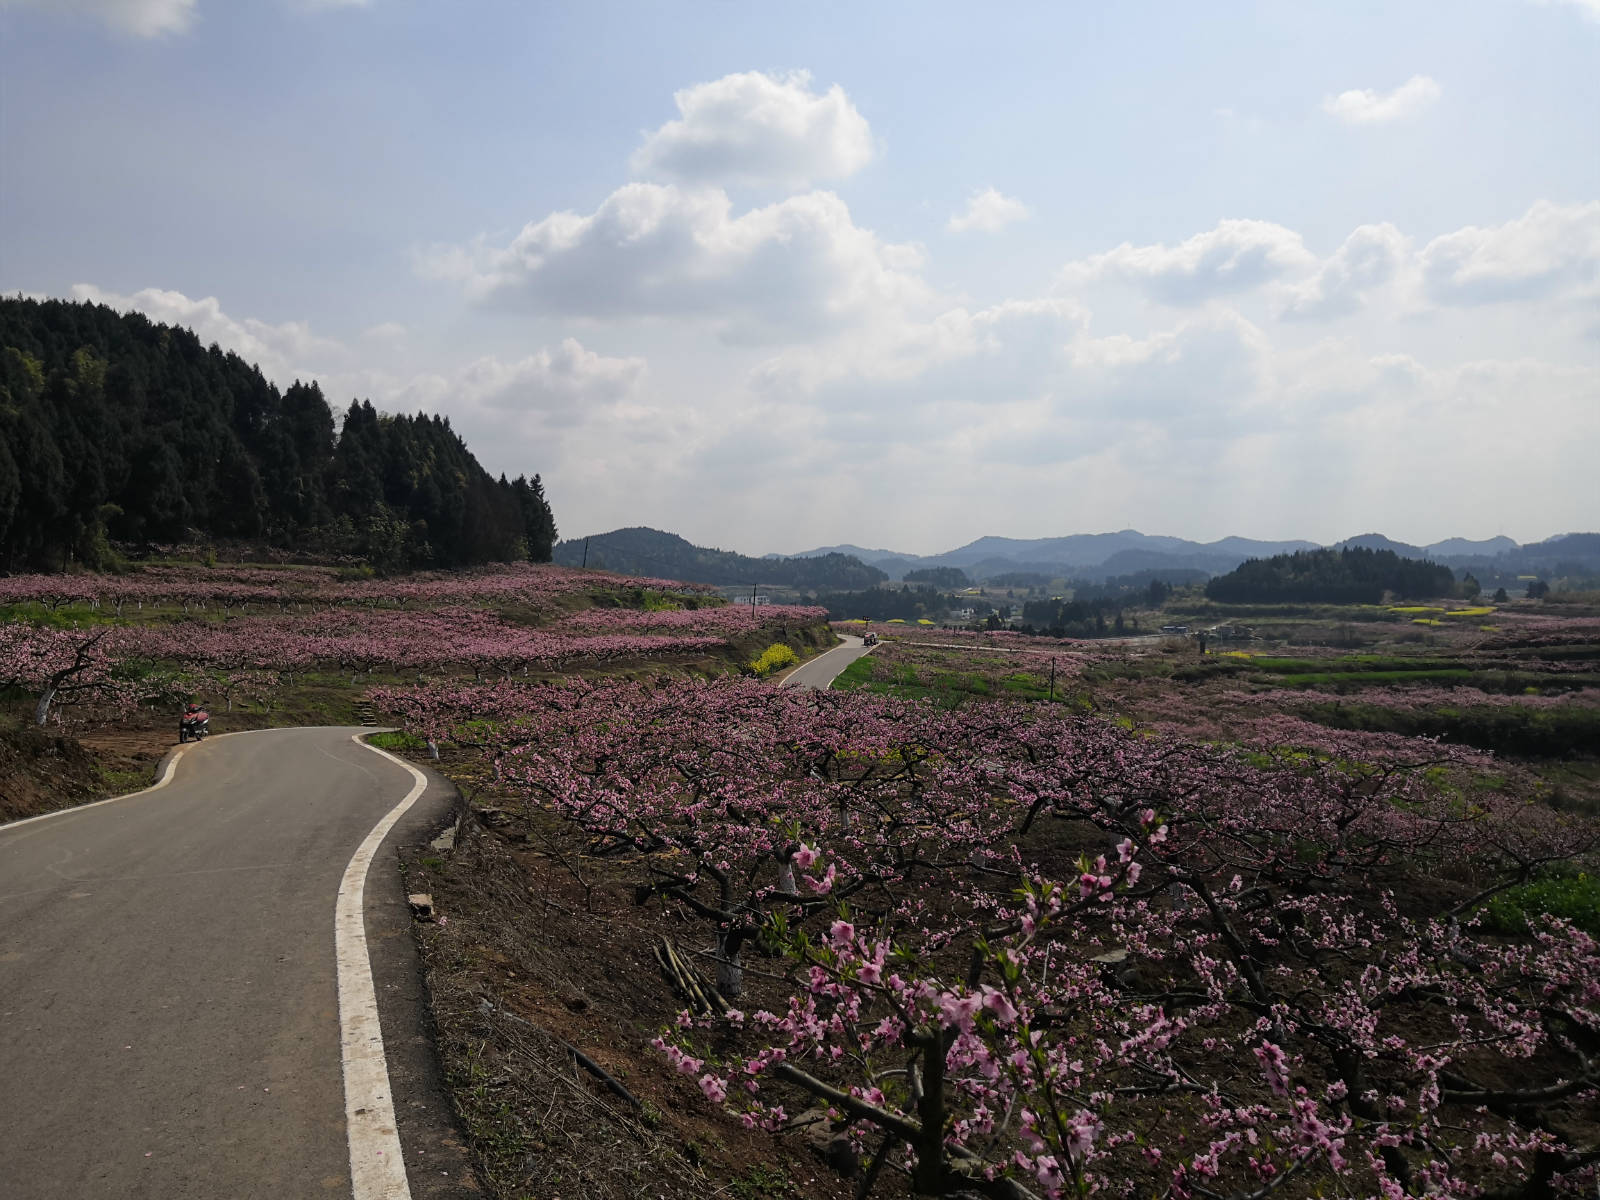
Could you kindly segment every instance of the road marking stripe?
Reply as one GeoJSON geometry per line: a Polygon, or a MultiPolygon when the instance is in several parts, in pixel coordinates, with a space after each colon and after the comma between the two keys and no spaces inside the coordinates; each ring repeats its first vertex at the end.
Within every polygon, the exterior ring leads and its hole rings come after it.
{"type": "Polygon", "coordinates": [[[428,779],[409,763],[361,740],[372,730],[363,730],[350,740],[410,771],[415,781],[410,793],[372,829],[348,864],[339,888],[335,917],[335,942],[347,1129],[353,1200],[410,1200],[409,1185],[398,1134],[364,926],[364,886],[370,864],[388,832],[426,790],[428,779]]]}

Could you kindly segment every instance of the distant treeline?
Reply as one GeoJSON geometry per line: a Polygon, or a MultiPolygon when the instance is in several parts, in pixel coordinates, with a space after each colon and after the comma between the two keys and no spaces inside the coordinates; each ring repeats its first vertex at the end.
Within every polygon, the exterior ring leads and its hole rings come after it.
{"type": "Polygon", "coordinates": [[[756,558],[729,551],[697,547],[680,536],[647,527],[631,527],[585,538],[563,541],[554,548],[554,561],[564,565],[598,567],[617,572],[720,585],[770,585],[803,590],[867,588],[888,578],[884,572],[853,557],[837,553],[811,557],[785,558],[756,558]]]}
{"type": "Polygon", "coordinates": [[[993,606],[979,598],[943,593],[928,585],[904,584],[898,587],[872,587],[851,591],[826,591],[806,598],[804,602],[827,607],[830,620],[847,620],[866,619],[876,621],[902,620],[910,622],[925,618],[932,620],[960,608],[972,608],[981,616],[993,610],[993,606]]]}
{"type": "Polygon", "coordinates": [[[1139,628],[1123,614],[1129,608],[1160,605],[1173,590],[1170,585],[1143,572],[1116,582],[1073,583],[1073,599],[1057,597],[1016,602],[990,589],[985,595],[942,592],[930,584],[907,582],[899,586],[875,587],[851,592],[822,592],[806,601],[826,607],[832,620],[870,619],[876,621],[927,619],[944,624],[953,612],[971,610],[972,617],[964,623],[998,628],[1017,617],[1022,620],[1019,631],[1053,636],[1090,638],[1124,633],[1139,628]]]}
{"type": "Polygon", "coordinates": [[[903,577],[906,582],[914,584],[925,584],[936,588],[963,589],[973,586],[965,571],[956,567],[934,567],[907,571],[903,577]]]}
{"type": "Polygon", "coordinates": [[[141,545],[223,538],[364,559],[382,567],[448,566],[550,556],[557,529],[538,476],[493,479],[443,418],[380,415],[369,402],[352,403],[339,426],[317,383],[296,383],[282,393],[253,366],[184,330],[98,305],[0,298],[0,569],[107,565],[113,542],[141,545]]]}
{"type": "Polygon", "coordinates": [[[1350,547],[1336,550],[1324,548],[1249,560],[1228,574],[1215,577],[1206,584],[1206,597],[1221,603],[1284,603],[1381,604],[1386,592],[1402,598],[1430,598],[1449,594],[1455,585],[1451,569],[1431,562],[1401,557],[1393,551],[1350,547]]]}

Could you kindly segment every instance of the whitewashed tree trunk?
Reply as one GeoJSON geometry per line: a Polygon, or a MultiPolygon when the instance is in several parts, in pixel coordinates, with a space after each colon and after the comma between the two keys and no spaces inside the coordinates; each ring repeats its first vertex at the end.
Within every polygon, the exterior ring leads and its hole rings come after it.
{"type": "Polygon", "coordinates": [[[778,892],[787,895],[797,895],[796,881],[793,862],[789,860],[784,860],[779,862],[777,870],[778,884],[778,892]]]}
{"type": "Polygon", "coordinates": [[[434,761],[438,761],[440,757],[439,748],[436,742],[432,739],[427,739],[426,744],[430,760],[434,761]]]}
{"type": "Polygon", "coordinates": [[[49,711],[57,690],[54,685],[49,685],[44,690],[37,704],[35,712],[35,725],[41,727],[45,725],[48,717],[49,711]]]}

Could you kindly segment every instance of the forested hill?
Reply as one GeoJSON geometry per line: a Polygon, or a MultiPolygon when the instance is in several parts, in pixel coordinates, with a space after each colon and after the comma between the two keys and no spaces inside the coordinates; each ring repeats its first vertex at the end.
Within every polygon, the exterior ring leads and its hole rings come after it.
{"type": "Polygon", "coordinates": [[[587,564],[618,572],[721,585],[762,584],[808,590],[851,590],[865,588],[888,579],[884,572],[849,556],[833,553],[808,558],[780,559],[753,558],[733,552],[698,547],[677,535],[645,527],[633,527],[560,543],[554,550],[554,562],[575,566],[584,564],[587,542],[587,564]]]}
{"type": "Polygon", "coordinates": [[[351,403],[338,419],[315,382],[296,383],[283,392],[237,355],[204,345],[192,332],[98,305],[0,297],[0,570],[107,564],[113,542],[135,546],[227,538],[322,554],[358,556],[383,568],[443,566],[550,556],[557,531],[538,476],[494,479],[484,470],[445,418],[380,415],[369,402],[351,403]]]}
{"type": "Polygon", "coordinates": [[[1450,594],[1455,584],[1451,569],[1431,562],[1403,557],[1391,551],[1348,546],[1341,549],[1317,549],[1246,561],[1232,572],[1209,580],[1205,590],[1209,599],[1227,603],[1381,603],[1386,591],[1405,598],[1432,598],[1450,594]]]}

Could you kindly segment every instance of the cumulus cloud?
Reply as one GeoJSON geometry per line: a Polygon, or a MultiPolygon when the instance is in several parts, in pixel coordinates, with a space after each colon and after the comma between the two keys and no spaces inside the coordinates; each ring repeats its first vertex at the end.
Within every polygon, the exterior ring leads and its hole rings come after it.
{"type": "Polygon", "coordinates": [[[1431,240],[1419,255],[1425,288],[1429,297],[1442,304],[1469,305],[1502,301],[1560,299],[1592,300],[1600,297],[1600,201],[1566,206],[1539,201],[1523,217],[1492,227],[1469,226],[1431,240]]]}
{"type": "Polygon", "coordinates": [[[396,407],[445,407],[454,412],[492,418],[496,425],[511,425],[525,432],[577,426],[596,411],[629,398],[647,369],[644,359],[635,357],[608,357],[587,349],[577,339],[565,338],[555,350],[546,348],[514,362],[487,355],[450,374],[431,374],[415,377],[394,393],[396,407]]]}
{"type": "MultiPolygon", "coordinates": [[[[1347,529],[1377,527],[1441,494],[1457,495],[1456,521],[1503,526],[1506,498],[1493,490],[1465,496],[1459,479],[1498,477],[1509,463],[1538,463],[1536,524],[1582,526],[1587,459],[1600,432],[1600,370],[1533,362],[1483,361],[1441,365],[1403,354],[1374,354],[1349,337],[1289,348],[1236,312],[1218,306],[1197,317],[1136,334],[1101,334],[1016,311],[986,310],[987,334],[952,339],[959,349],[915,374],[881,380],[839,374],[820,381],[814,393],[756,391],[695,456],[696,478],[743,490],[737,512],[718,525],[719,536],[756,551],[816,542],[815,527],[852,531],[850,539],[926,552],[947,549],[981,533],[1127,527],[1172,529],[1173,513],[1205,512],[1216,533],[1333,536],[1347,529]],[[790,474],[776,487],[768,469],[741,474],[751,441],[780,436],[790,474]],[[981,480],[983,503],[974,503],[973,480],[981,480]],[[1414,446],[1426,443],[1430,454],[1418,461],[1414,446]]],[[[689,490],[662,496],[662,510],[690,520],[695,501],[689,490]]]]}
{"type": "Polygon", "coordinates": [[[1411,254],[1408,240],[1393,224],[1382,223],[1361,226],[1351,233],[1335,254],[1321,264],[1312,278],[1288,289],[1279,314],[1292,319],[1319,319],[1346,315],[1360,309],[1371,292],[1394,279],[1411,254]]]}
{"type": "Polygon", "coordinates": [[[647,392],[648,368],[642,357],[603,355],[570,338],[514,361],[486,355],[454,371],[414,377],[391,389],[387,406],[397,410],[423,409],[445,414],[473,452],[491,473],[540,474],[567,532],[577,511],[596,521],[611,517],[610,526],[637,520],[641,481],[649,480],[651,488],[672,488],[685,471],[684,459],[713,417],[698,406],[675,405],[647,392]]]}
{"type": "Polygon", "coordinates": [[[120,32],[141,37],[149,37],[186,31],[193,19],[197,0],[0,0],[0,7],[32,7],[58,14],[66,13],[83,16],[99,21],[120,32]]]}
{"type": "Polygon", "coordinates": [[[1027,300],[1010,300],[974,311],[960,305],[922,319],[907,315],[856,326],[819,344],[787,347],[757,366],[750,374],[751,385],[764,394],[793,397],[823,394],[835,408],[896,407],[890,388],[908,382],[921,390],[932,378],[944,392],[994,396],[1008,391],[1037,389],[1063,351],[1068,339],[1088,324],[1088,312],[1075,303],[1058,297],[1027,300]]]}
{"type": "Polygon", "coordinates": [[[1005,196],[991,187],[972,195],[964,212],[953,214],[946,225],[947,232],[958,233],[975,230],[991,233],[998,232],[1007,224],[1027,218],[1030,214],[1026,205],[1016,199],[1005,196]]]}
{"type": "Polygon", "coordinates": [[[1169,429],[1217,432],[1233,428],[1244,412],[1257,403],[1269,377],[1270,343],[1260,329],[1231,309],[1140,338],[1120,334],[1099,338],[1082,336],[1070,347],[1070,371],[1062,380],[1060,405],[1117,422],[1158,421],[1169,429]]]}
{"type": "Polygon", "coordinates": [[[205,344],[213,343],[260,367],[264,374],[280,384],[290,382],[297,373],[306,373],[312,365],[338,364],[346,350],[340,342],[314,334],[307,322],[292,321],[275,324],[250,317],[239,319],[225,313],[217,297],[193,299],[178,291],[149,288],[125,296],[89,284],[76,284],[69,290],[73,299],[105,305],[122,312],[140,312],[154,321],[190,328],[205,344]]]}
{"type": "Polygon", "coordinates": [[[1259,220],[1230,219],[1221,221],[1215,229],[1194,236],[1174,247],[1161,244],[1138,246],[1125,243],[1108,252],[1068,264],[1061,274],[1061,286],[1072,288],[1105,281],[1125,282],[1140,289],[1150,298],[1172,306],[1196,305],[1219,296],[1250,290],[1314,265],[1316,260],[1297,233],[1282,226],[1259,220]]]}
{"type": "Polygon", "coordinates": [[[874,148],[870,127],[838,84],[819,94],[812,90],[809,73],[801,71],[783,75],[744,72],[682,89],[673,96],[681,116],[649,134],[630,160],[633,172],[640,177],[694,184],[803,187],[815,180],[847,178],[873,158],[874,148]]]}
{"type": "Polygon", "coordinates": [[[709,321],[727,341],[808,340],[871,312],[925,302],[931,293],[917,272],[924,255],[915,245],[886,243],[854,224],[846,204],[831,192],[810,192],[734,217],[729,197],[720,190],[633,182],[617,190],[590,215],[562,211],[525,226],[507,246],[445,247],[421,256],[423,273],[459,281],[472,297],[489,304],[583,317],[693,317],[709,321]]]}
{"type": "Polygon", "coordinates": [[[1540,200],[1522,216],[1493,227],[1468,226],[1435,238],[1419,250],[1401,230],[1387,222],[1359,226],[1327,258],[1318,258],[1294,231],[1268,222],[1230,220],[1174,246],[1124,244],[1108,252],[1069,263],[1060,274],[1060,288],[1075,292],[1100,283],[1132,284],[1151,299],[1173,306],[1194,306],[1226,296],[1267,288],[1278,317],[1290,320],[1324,320],[1346,316],[1371,306],[1382,293],[1410,313],[1429,306],[1457,307],[1500,302],[1590,303],[1600,299],[1600,203],[1561,205],[1540,200]]]}
{"type": "Polygon", "coordinates": [[[1346,123],[1357,124],[1379,124],[1413,116],[1433,104],[1442,93],[1439,84],[1429,76],[1419,74],[1413,76],[1393,91],[1384,94],[1372,89],[1354,89],[1326,97],[1322,105],[1323,111],[1346,123]]]}

